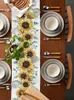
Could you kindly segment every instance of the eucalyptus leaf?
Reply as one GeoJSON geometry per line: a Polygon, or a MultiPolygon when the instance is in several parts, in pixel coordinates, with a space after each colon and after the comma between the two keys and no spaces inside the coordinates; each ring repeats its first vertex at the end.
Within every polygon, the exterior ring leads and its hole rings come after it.
{"type": "Polygon", "coordinates": [[[15,37],[12,37],[10,40],[11,43],[15,42],[15,37]]]}

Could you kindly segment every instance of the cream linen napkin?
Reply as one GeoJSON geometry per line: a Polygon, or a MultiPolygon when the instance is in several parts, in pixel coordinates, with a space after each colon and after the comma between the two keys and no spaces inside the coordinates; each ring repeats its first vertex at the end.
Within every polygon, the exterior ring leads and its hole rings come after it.
{"type": "Polygon", "coordinates": [[[28,86],[30,87],[25,91],[24,95],[23,95],[17,100],[50,100],[45,96],[39,91],[37,91],[39,90],[32,86],[28,86]]]}
{"type": "Polygon", "coordinates": [[[9,7],[15,11],[16,11],[18,17],[22,17],[22,16],[28,9],[28,7],[24,8],[26,9],[20,10],[14,6],[12,6],[14,5],[9,3],[10,0],[3,0],[4,2],[4,3],[8,4],[9,7]]]}

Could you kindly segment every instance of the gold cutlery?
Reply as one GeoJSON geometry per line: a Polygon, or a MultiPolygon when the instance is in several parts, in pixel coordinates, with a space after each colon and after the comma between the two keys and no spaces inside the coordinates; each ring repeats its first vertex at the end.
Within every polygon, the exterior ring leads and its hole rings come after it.
{"type": "Polygon", "coordinates": [[[59,83],[57,84],[45,84],[45,86],[60,86],[62,84],[59,83]]]}
{"type": "Polygon", "coordinates": [[[5,86],[6,90],[9,91],[10,90],[10,86],[5,86]]]}
{"type": "Polygon", "coordinates": [[[6,85],[10,86],[12,84],[8,83],[4,83],[6,84],[3,84],[3,86],[8,86],[6,85]]]}
{"type": "Polygon", "coordinates": [[[2,40],[4,41],[0,41],[0,44],[6,44],[4,43],[10,44],[10,42],[6,42],[6,40],[2,40]]]}
{"type": "Polygon", "coordinates": [[[4,37],[6,38],[0,38],[0,40],[7,40],[11,38],[8,37],[4,37]]]}
{"type": "Polygon", "coordinates": [[[5,89],[5,87],[0,87],[0,89],[5,89]]]}
{"type": "Polygon", "coordinates": [[[58,56],[43,56],[44,58],[51,59],[60,59],[62,57],[58,56]]]}
{"type": "Polygon", "coordinates": [[[0,61],[4,61],[6,59],[4,58],[0,58],[0,61]]]}
{"type": "Polygon", "coordinates": [[[5,44],[7,42],[5,41],[0,41],[0,44],[5,44]]]}
{"type": "Polygon", "coordinates": [[[60,10],[50,10],[56,12],[60,12],[60,10]]]}
{"type": "Polygon", "coordinates": [[[56,85],[60,86],[62,84],[59,83],[57,84],[48,84],[51,86],[58,86],[56,85]]]}
{"type": "Polygon", "coordinates": [[[62,38],[50,38],[46,37],[48,38],[45,38],[43,39],[48,41],[49,40],[60,40],[62,38]]]}
{"type": "Polygon", "coordinates": [[[8,9],[0,9],[0,12],[10,12],[12,10],[8,9]]]}
{"type": "Polygon", "coordinates": [[[58,52],[49,52],[48,51],[44,52],[45,57],[46,56],[51,55],[60,55],[62,53],[58,52]]]}
{"type": "Polygon", "coordinates": [[[60,7],[58,6],[52,6],[50,7],[46,5],[42,7],[44,8],[43,9],[47,10],[50,9],[60,9],[60,7]]]}
{"type": "Polygon", "coordinates": [[[8,92],[10,89],[10,87],[8,86],[2,86],[1,88],[0,86],[0,90],[2,90],[6,89],[8,92]]]}
{"type": "Polygon", "coordinates": [[[47,12],[52,11],[56,12],[60,12],[60,10],[56,10],[52,9],[53,10],[41,10],[46,13],[47,12]]]}
{"type": "Polygon", "coordinates": [[[52,7],[48,7],[51,9],[62,9],[58,6],[50,6],[52,7]]]}

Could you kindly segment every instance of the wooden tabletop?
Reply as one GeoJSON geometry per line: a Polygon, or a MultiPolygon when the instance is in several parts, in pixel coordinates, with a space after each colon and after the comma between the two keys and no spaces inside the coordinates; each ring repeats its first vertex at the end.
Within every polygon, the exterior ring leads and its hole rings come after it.
{"type": "MultiPolygon", "coordinates": [[[[0,90],[0,100],[11,100],[11,91],[4,90],[0,90]]],[[[0,58],[5,58],[5,50],[6,44],[0,44],[0,58]]],[[[8,8],[11,9],[7,6],[9,5],[7,5],[2,1],[4,0],[0,0],[0,9],[6,9],[8,8]]],[[[0,12],[1,13],[2,13],[7,16],[11,24],[11,12],[0,12]]],[[[10,30],[6,36],[3,37],[11,37],[11,27],[10,30]]],[[[6,83],[11,83],[11,78],[10,80],[6,83]]],[[[1,86],[1,85],[0,84],[0,86],[1,86]]]]}
{"type": "MultiPolygon", "coordinates": [[[[65,66],[65,30],[63,30],[63,32],[58,36],[56,36],[62,38],[59,40],[54,40],[44,41],[43,39],[48,36],[45,36],[41,31],[41,67],[43,63],[47,60],[49,60],[44,58],[43,59],[43,55],[45,51],[54,52],[61,52],[62,54],[61,53],[61,58],[59,59],[65,66]]],[[[65,84],[65,80],[63,77],[63,80],[58,83],[61,83],[61,86],[45,86],[45,84],[49,84],[45,81],[44,80],[41,76],[41,92],[45,95],[51,100],[65,100],[65,92],[66,88],[65,84]]],[[[41,6],[40,4],[41,10],[41,17],[43,13],[42,14],[42,9],[44,5],[46,5],[50,7],[53,6],[58,6],[62,9],[60,9],[61,11],[59,13],[63,18],[65,21],[65,0],[41,0],[40,3],[41,1],[41,6]]]]}

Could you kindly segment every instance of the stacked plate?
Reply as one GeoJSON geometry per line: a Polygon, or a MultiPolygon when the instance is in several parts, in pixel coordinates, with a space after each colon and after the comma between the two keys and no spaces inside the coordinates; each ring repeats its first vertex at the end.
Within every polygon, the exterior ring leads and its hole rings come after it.
{"type": "Polygon", "coordinates": [[[50,11],[46,13],[41,17],[41,29],[42,33],[43,33],[47,36],[54,37],[58,35],[62,32],[64,27],[64,23],[63,19],[59,14],[55,12],[50,11]]]}
{"type": "Polygon", "coordinates": [[[4,14],[0,13],[0,37],[4,37],[8,32],[10,27],[10,24],[8,19],[4,14]]]}
{"type": "Polygon", "coordinates": [[[42,66],[41,70],[41,74],[44,80],[50,83],[56,83],[60,81],[61,81],[65,74],[65,68],[63,64],[58,60],[54,59],[53,59],[46,61],[42,66]]]}
{"type": "Polygon", "coordinates": [[[6,62],[2,61],[0,61],[0,84],[4,84],[5,83],[10,79],[11,75],[11,71],[10,67],[6,62]]]}

